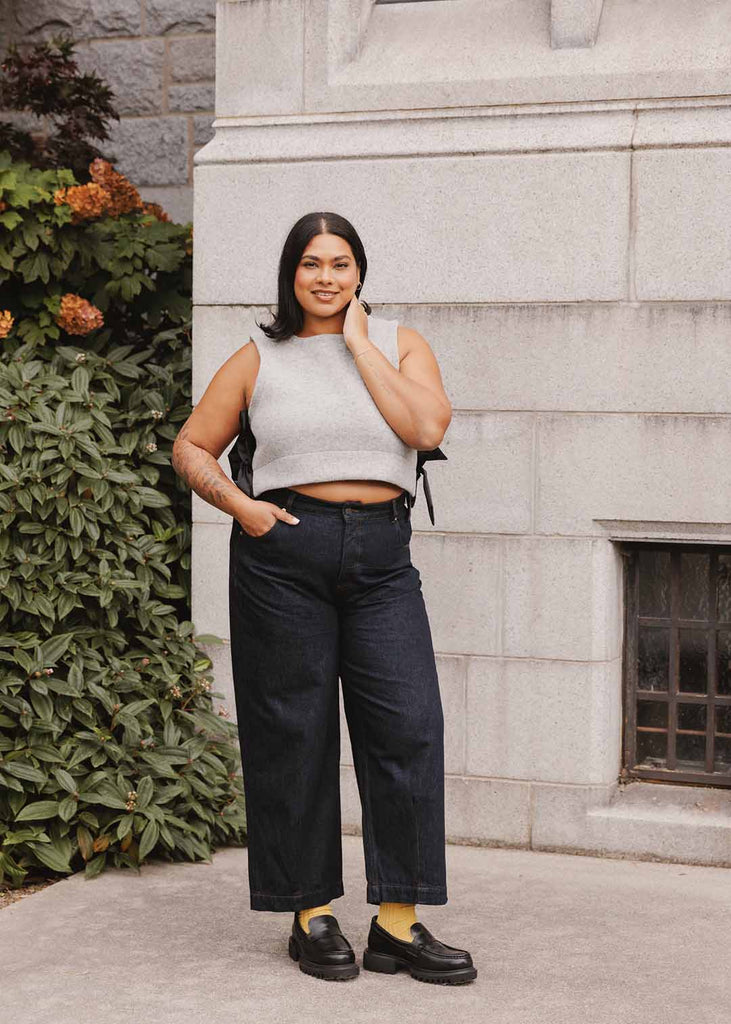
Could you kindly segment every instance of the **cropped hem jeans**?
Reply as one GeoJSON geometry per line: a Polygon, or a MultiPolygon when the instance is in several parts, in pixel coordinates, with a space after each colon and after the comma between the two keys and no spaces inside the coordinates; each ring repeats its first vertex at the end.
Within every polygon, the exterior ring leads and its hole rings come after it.
{"type": "Polygon", "coordinates": [[[411,562],[411,511],[404,492],[396,499],[375,503],[325,501],[284,487],[257,495],[300,518],[296,525],[278,519],[268,533],[254,538],[234,520],[230,543],[229,599],[232,663],[246,807],[251,910],[294,911],[322,904],[343,895],[340,786],[340,684],[361,805],[367,903],[393,902],[443,904],[447,902],[444,808],[444,720],[431,634],[419,571],[411,562]]]}

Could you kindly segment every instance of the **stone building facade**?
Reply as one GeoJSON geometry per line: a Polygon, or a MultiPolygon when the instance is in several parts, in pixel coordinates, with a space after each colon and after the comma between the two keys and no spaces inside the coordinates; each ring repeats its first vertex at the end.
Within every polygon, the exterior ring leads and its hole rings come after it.
{"type": "Polygon", "coordinates": [[[0,0],[0,37],[4,43],[41,40],[57,34],[69,34],[78,42],[77,53],[81,70],[97,72],[113,90],[120,122],[111,121],[111,140],[100,146],[119,170],[133,180],[145,200],[160,202],[173,219],[182,222],[193,219],[193,155],[212,135],[214,93],[215,0],[32,0],[0,0]]]}
{"type": "MultiPolygon", "coordinates": [[[[728,752],[731,687],[721,648],[730,640],[707,609],[684,620],[680,605],[712,563],[721,601],[731,568],[731,439],[727,380],[731,371],[731,113],[728,68],[731,6],[709,0],[589,0],[378,2],[370,0],[224,0],[218,4],[215,137],[195,155],[194,375],[196,397],[228,355],[248,340],[247,326],[276,302],[276,261],[289,226],[307,210],[334,209],[355,222],[370,258],[364,293],[376,313],[419,329],[436,352],[455,414],[442,446],[450,461],[430,464],[438,521],[431,527],[422,497],[415,508],[412,548],[430,613],[446,719],[448,836],[455,841],[731,865],[731,811],[728,752]],[[628,731],[633,729],[649,773],[627,772],[628,731]],[[640,564],[640,618],[625,566],[640,564]],[[672,610],[642,607],[673,589],[672,610]],[[698,752],[712,732],[716,754],[710,765],[698,752]],[[672,742],[676,756],[665,773],[659,751],[672,742]],[[639,671],[642,701],[629,687],[639,671]],[[675,545],[671,551],[641,546],[664,541],[675,545]],[[657,577],[677,565],[672,585],[657,577]],[[679,683],[696,689],[679,701],[679,683]]],[[[199,630],[226,636],[229,518],[194,497],[195,622],[199,630]]],[[[360,829],[360,810],[343,716],[343,815],[348,830],[360,829]]]]}
{"type": "MultiPolygon", "coordinates": [[[[186,220],[194,180],[194,399],[275,302],[278,253],[291,224],[307,210],[334,209],[353,221],[365,243],[370,266],[363,294],[377,314],[419,329],[436,354],[455,413],[442,446],[450,461],[429,464],[438,520],[430,525],[422,493],[414,510],[413,561],[420,570],[432,626],[446,723],[447,830],[450,841],[731,865],[731,621],[731,449],[728,378],[731,373],[731,92],[729,75],[731,0],[232,0],[139,0],[39,3],[16,6],[13,30],[38,33],[61,19],[84,36],[86,60],[108,73],[123,100],[119,166],[156,199],[186,220]],[[214,12],[216,40],[215,121],[213,93],[214,12]]],[[[228,637],[227,568],[230,519],[193,495],[194,620],[198,631],[228,637]]],[[[359,832],[360,812],[345,719],[341,716],[343,827],[359,832]]],[[[231,694],[228,645],[213,651],[219,688],[231,694]]]]}

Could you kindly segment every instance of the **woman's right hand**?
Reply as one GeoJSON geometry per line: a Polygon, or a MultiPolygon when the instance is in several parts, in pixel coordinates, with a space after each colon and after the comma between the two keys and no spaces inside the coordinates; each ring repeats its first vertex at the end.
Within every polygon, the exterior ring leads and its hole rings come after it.
{"type": "Polygon", "coordinates": [[[299,518],[270,502],[252,499],[249,504],[246,516],[237,517],[238,522],[245,533],[253,537],[262,537],[274,528],[277,518],[289,524],[299,524],[299,518]]]}

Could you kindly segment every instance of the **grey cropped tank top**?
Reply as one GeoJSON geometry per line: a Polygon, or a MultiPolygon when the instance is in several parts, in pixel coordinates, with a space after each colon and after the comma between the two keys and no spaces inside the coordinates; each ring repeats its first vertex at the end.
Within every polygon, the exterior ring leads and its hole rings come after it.
{"type": "MultiPolygon", "coordinates": [[[[406,444],[386,421],[370,394],[341,333],[301,337],[295,336],[275,342],[255,326],[251,335],[260,354],[260,367],[247,414],[257,444],[252,458],[253,498],[272,488],[328,481],[366,479],[385,481],[401,487],[415,498],[417,450],[406,444]]],[[[397,322],[369,315],[368,337],[395,367],[399,366],[397,322]]]]}

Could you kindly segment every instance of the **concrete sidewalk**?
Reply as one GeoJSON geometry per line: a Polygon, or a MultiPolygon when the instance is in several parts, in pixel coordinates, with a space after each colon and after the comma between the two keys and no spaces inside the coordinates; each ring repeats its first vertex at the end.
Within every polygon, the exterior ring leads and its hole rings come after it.
{"type": "MultiPolygon", "coordinates": [[[[441,907],[417,906],[417,915],[440,940],[471,950],[479,975],[470,985],[449,987],[419,983],[403,971],[392,977],[363,971],[352,982],[327,982],[304,975],[286,953],[292,914],[249,911],[246,849],[225,849],[214,855],[212,864],[147,864],[140,875],[114,869],[89,882],[78,874],[0,911],[1,1020],[18,1024],[119,1024],[128,1020],[154,1024],[323,1024],[421,1024],[425,1021],[492,1024],[723,1024],[731,1022],[731,873],[728,869],[615,860],[539,852],[447,846],[449,903],[441,907]]],[[[332,904],[360,964],[370,918],[377,908],[366,904],[361,837],[343,836],[346,895],[332,904]]]]}

